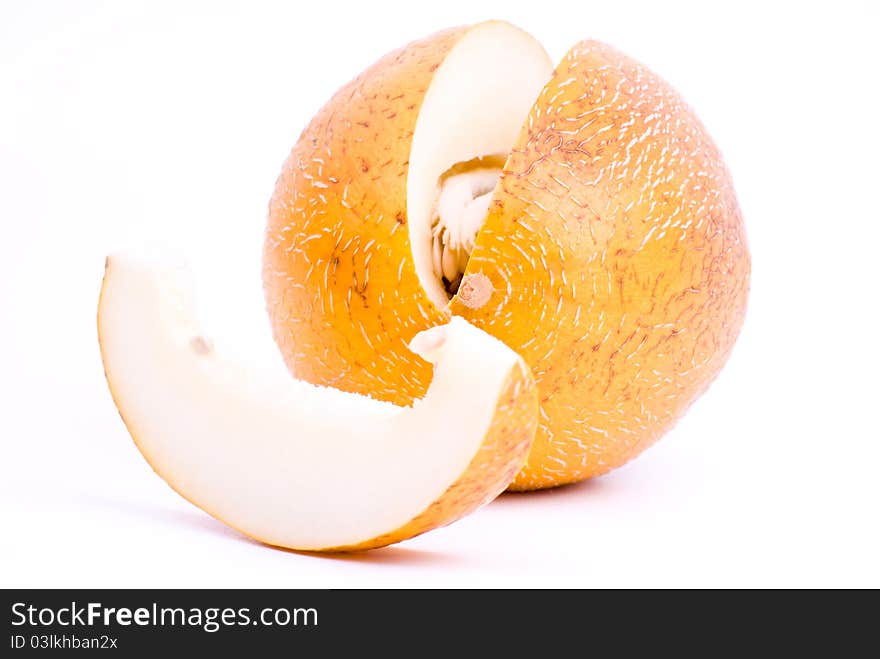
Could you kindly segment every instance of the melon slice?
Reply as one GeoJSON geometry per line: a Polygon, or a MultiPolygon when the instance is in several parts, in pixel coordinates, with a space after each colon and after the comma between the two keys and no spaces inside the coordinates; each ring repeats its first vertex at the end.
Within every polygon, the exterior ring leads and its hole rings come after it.
{"type": "Polygon", "coordinates": [[[301,550],[354,550],[387,545],[452,522],[503,492],[525,461],[537,424],[536,389],[529,370],[513,351],[460,318],[421,332],[410,342],[410,350],[434,365],[434,377],[425,397],[407,408],[277,375],[259,374],[222,356],[195,323],[192,286],[185,267],[164,257],[121,254],[108,258],[98,311],[99,340],[107,378],[115,403],[139,450],[157,473],[183,497],[240,532],[271,545],[301,550]]]}

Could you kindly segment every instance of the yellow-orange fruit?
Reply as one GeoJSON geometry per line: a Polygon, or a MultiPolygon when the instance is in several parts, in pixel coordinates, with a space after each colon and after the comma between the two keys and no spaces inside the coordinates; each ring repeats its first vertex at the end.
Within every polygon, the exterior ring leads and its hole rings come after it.
{"type": "Polygon", "coordinates": [[[338,93],[306,129],[283,169],[271,204],[264,263],[264,280],[275,336],[288,363],[299,378],[402,403],[422,394],[430,374],[406,355],[405,341],[450,313],[459,314],[516,349],[533,369],[540,396],[540,424],[529,458],[511,489],[534,489],[573,482],[603,473],[636,456],[666,431],[708,385],[726,361],[742,324],[748,288],[749,257],[740,213],[728,171],[702,124],[668,84],[637,62],[593,40],[580,43],[567,54],[536,101],[509,156],[466,267],[461,287],[447,308],[438,307],[425,295],[414,267],[406,224],[406,180],[409,149],[420,104],[433,72],[462,30],[455,30],[426,39],[387,56],[338,93]]]}

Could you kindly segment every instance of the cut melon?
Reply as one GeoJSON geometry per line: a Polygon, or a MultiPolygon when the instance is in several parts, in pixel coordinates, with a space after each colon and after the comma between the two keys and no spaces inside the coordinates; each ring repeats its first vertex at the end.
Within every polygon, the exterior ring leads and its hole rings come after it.
{"type": "Polygon", "coordinates": [[[451,522],[490,500],[506,488],[526,458],[537,424],[536,388],[522,360],[502,343],[460,319],[420,332],[409,344],[414,353],[434,364],[434,377],[425,397],[407,408],[278,376],[268,377],[224,358],[195,323],[193,295],[185,268],[169,259],[120,254],[108,258],[98,314],[100,344],[108,383],[120,413],[137,446],[154,470],[179,494],[226,524],[267,544],[302,550],[354,550],[387,545],[451,522]]]}

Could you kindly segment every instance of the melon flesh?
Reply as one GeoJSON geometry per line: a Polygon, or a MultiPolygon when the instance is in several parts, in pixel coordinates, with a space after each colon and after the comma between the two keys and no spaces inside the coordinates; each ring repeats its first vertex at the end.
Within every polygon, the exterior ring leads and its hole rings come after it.
{"type": "MultiPolygon", "coordinates": [[[[469,177],[485,179],[484,169],[444,179],[444,174],[458,165],[486,158],[497,162],[488,193],[478,184],[473,185],[474,198],[482,197],[476,204],[460,203],[460,216],[444,218],[453,235],[460,235],[472,245],[484,217],[504,161],[517,139],[535,100],[552,75],[552,63],[543,47],[527,33],[507,23],[494,21],[474,26],[454,46],[437,70],[426,93],[417,119],[410,152],[407,180],[407,214],[414,262],[417,274],[429,298],[441,309],[447,306],[451,295],[434,266],[438,261],[433,252],[433,222],[446,197],[456,197],[455,192],[443,188],[469,177]],[[511,72],[515,72],[515,85],[511,79],[511,72]]],[[[461,272],[466,264],[466,257],[461,257],[461,272]]]]}
{"type": "MultiPolygon", "coordinates": [[[[240,531],[269,544],[307,550],[355,546],[393,533],[426,511],[466,472],[496,424],[501,401],[513,377],[531,382],[518,356],[498,341],[458,318],[416,335],[410,349],[434,363],[434,378],[425,398],[406,408],[276,375],[259,374],[221,356],[195,323],[193,292],[186,269],[169,259],[120,254],[109,258],[99,306],[99,334],[107,378],[117,406],[138,447],[155,471],[185,498],[240,531]]],[[[509,481],[525,459],[535,426],[526,416],[516,431],[530,435],[510,452],[505,480],[509,481]]],[[[487,473],[480,503],[497,495],[507,484],[499,481],[500,473],[487,473]]],[[[536,403],[529,413],[536,419],[536,403]]]]}

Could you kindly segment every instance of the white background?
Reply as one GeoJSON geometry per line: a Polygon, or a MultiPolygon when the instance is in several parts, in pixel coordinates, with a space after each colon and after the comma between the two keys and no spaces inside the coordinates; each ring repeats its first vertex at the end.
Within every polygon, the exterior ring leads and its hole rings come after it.
{"type": "Polygon", "coordinates": [[[880,586],[880,432],[878,428],[878,247],[880,241],[880,150],[877,21],[870,4],[651,2],[406,2],[160,3],[3,1],[0,18],[0,584],[8,586],[254,586],[258,587],[425,586],[880,586]],[[260,251],[268,198],[283,160],[307,121],[336,89],[388,50],[444,27],[491,17],[507,18],[538,36],[556,60],[579,39],[599,37],[645,62],[675,85],[699,113],[727,157],[740,196],[754,261],[749,313],[741,339],[723,375],[668,436],[629,466],[585,484],[532,495],[506,495],[460,523],[388,549],[346,558],[325,558],[269,549],[242,537],[179,498],[145,465],[119,420],[104,383],[96,339],[95,311],[105,252],[120,246],[162,240],[187,253],[198,272],[208,320],[257,363],[277,359],[267,328],[259,279],[260,251]]]}

